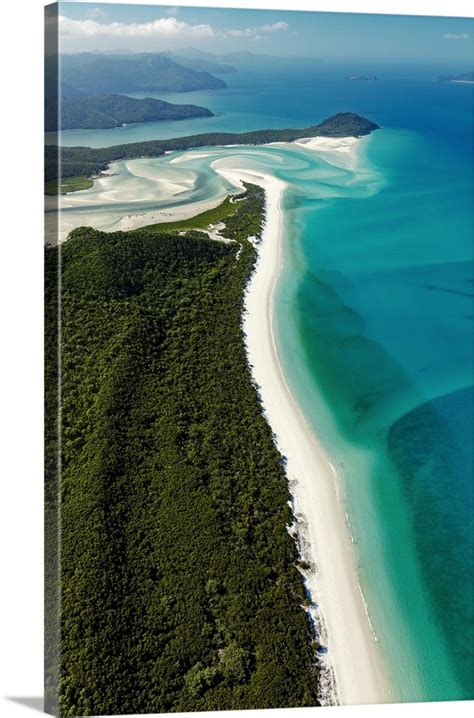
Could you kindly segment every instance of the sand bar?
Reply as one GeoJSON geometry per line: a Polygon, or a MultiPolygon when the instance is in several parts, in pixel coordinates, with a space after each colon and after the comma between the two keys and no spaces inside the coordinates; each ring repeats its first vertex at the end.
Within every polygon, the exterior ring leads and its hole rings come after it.
{"type": "Polygon", "coordinates": [[[356,144],[360,138],[354,137],[324,137],[303,138],[295,141],[293,144],[301,146],[307,149],[318,151],[325,151],[343,153],[347,154],[352,152],[356,144]]]}
{"type": "Polygon", "coordinates": [[[134,230],[151,224],[186,220],[218,206],[228,194],[224,190],[222,193],[206,200],[191,201],[180,204],[166,206],[161,209],[148,210],[136,213],[132,211],[124,212],[112,206],[110,211],[85,213],[81,215],[74,212],[70,213],[63,211],[57,212],[54,202],[57,198],[46,198],[46,206],[50,211],[45,214],[45,244],[55,244],[59,237],[59,243],[66,241],[70,232],[75,228],[82,225],[93,226],[96,230],[109,232],[134,230]]]}

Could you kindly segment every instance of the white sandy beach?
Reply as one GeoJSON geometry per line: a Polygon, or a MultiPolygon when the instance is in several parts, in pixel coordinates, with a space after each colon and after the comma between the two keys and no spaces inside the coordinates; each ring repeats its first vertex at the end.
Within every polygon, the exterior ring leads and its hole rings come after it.
{"type": "Polygon", "coordinates": [[[295,141],[294,144],[302,146],[308,149],[341,153],[350,153],[358,142],[360,138],[354,137],[320,137],[307,138],[303,138],[295,141]]]}
{"type": "Polygon", "coordinates": [[[232,169],[230,160],[217,160],[213,166],[222,175],[237,186],[246,181],[258,184],[266,190],[267,217],[256,268],[246,292],[244,325],[249,360],[254,378],[259,386],[267,419],[275,434],[279,450],[287,459],[287,472],[300,534],[300,544],[304,546],[303,558],[316,568],[304,576],[316,608],[316,618],[327,653],[326,695],[324,702],[346,704],[390,702],[390,693],[379,650],[369,619],[359,583],[353,546],[346,520],[341,488],[333,467],[306,422],[289,389],[277,355],[272,329],[272,297],[281,267],[281,249],[282,215],[280,205],[285,186],[283,182],[269,175],[232,169]]]}
{"type": "Polygon", "coordinates": [[[313,151],[322,152],[327,155],[326,161],[335,160],[337,165],[346,167],[351,170],[355,167],[357,160],[357,152],[360,147],[361,138],[355,137],[321,137],[303,138],[292,143],[305,149],[313,151]]]}

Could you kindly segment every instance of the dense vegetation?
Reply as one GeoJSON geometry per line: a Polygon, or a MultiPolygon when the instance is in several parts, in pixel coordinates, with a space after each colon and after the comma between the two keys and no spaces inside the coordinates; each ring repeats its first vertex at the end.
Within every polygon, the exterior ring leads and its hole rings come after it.
{"type": "MultiPolygon", "coordinates": [[[[239,196],[235,194],[232,198],[228,197],[220,204],[216,207],[212,208],[192,217],[172,222],[157,223],[144,226],[135,231],[140,234],[156,234],[157,230],[161,232],[166,231],[180,231],[192,229],[200,229],[204,230],[220,222],[225,222],[228,232],[231,228],[234,214],[238,213],[239,205],[234,199],[239,196]]],[[[243,215],[239,212],[238,216],[238,220],[241,224],[243,220],[243,215]]]]}
{"type": "MultiPolygon", "coordinates": [[[[60,444],[61,615],[60,713],[65,716],[316,705],[317,697],[316,641],[303,606],[307,600],[298,565],[297,547],[285,528],[293,521],[284,469],[259,403],[246,360],[240,321],[244,288],[254,264],[255,250],[245,237],[260,234],[263,215],[263,190],[248,185],[246,198],[226,203],[211,216],[226,220],[228,243],[215,242],[193,229],[179,236],[182,223],[133,232],[105,234],[86,227],[74,230],[65,244],[46,250],[47,543],[54,561],[56,518],[56,446],[60,444]],[[56,329],[58,268],[61,280],[61,442],[56,441],[57,337],[56,329]]],[[[47,704],[54,709],[55,646],[47,656],[47,704]]],[[[55,564],[47,566],[48,590],[54,596],[55,564]]],[[[48,631],[55,631],[55,617],[51,602],[46,616],[48,631]]],[[[202,225],[209,219],[203,214],[193,224],[202,225]]]]}
{"type": "Polygon", "coordinates": [[[58,111],[58,98],[47,98],[45,105],[45,131],[58,131],[58,114],[61,130],[76,129],[104,129],[121,126],[125,123],[138,123],[162,120],[176,120],[197,117],[210,117],[214,114],[204,107],[188,104],[175,104],[152,98],[139,99],[117,94],[106,94],[87,97],[62,97],[60,104],[60,115],[58,111]]]}
{"type": "Polygon", "coordinates": [[[278,141],[290,142],[300,138],[318,136],[360,136],[368,134],[379,127],[375,123],[354,113],[339,113],[309,128],[269,129],[238,133],[208,133],[183,137],[118,145],[104,148],[70,147],[59,148],[53,145],[47,145],[45,149],[45,180],[58,178],[58,152],[61,156],[61,173],[63,177],[75,175],[93,175],[105,170],[110,162],[122,159],[130,159],[143,156],[154,157],[162,155],[167,151],[184,150],[198,147],[224,145],[251,144],[257,145],[278,141]]]}
{"type": "Polygon", "coordinates": [[[162,54],[149,53],[120,55],[108,54],[81,53],[76,55],[61,55],[61,80],[69,86],[87,95],[109,93],[117,93],[159,91],[183,92],[206,89],[216,89],[226,87],[226,82],[205,71],[199,71],[181,65],[162,54]]]}
{"type": "Polygon", "coordinates": [[[85,176],[72,176],[63,178],[61,181],[56,179],[45,182],[45,194],[50,195],[67,194],[65,193],[92,188],[93,184],[93,180],[85,176]]]}

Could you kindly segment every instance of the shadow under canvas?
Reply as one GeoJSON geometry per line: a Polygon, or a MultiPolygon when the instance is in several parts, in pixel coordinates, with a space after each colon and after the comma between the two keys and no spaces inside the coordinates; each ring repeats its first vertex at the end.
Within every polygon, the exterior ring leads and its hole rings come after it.
{"type": "Polygon", "coordinates": [[[21,696],[17,697],[9,696],[8,695],[7,700],[17,703],[38,712],[43,712],[44,702],[43,697],[21,696]]]}

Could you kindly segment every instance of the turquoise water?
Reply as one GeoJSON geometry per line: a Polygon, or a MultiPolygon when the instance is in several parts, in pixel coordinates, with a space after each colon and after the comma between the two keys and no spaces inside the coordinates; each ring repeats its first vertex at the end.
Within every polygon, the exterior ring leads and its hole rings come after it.
{"type": "MultiPolygon", "coordinates": [[[[385,126],[416,129],[431,132],[433,123],[441,128],[446,122],[453,132],[452,139],[464,137],[472,125],[472,110],[466,109],[467,98],[472,97],[472,86],[433,82],[442,73],[465,71],[465,68],[448,68],[444,65],[412,66],[404,64],[397,66],[327,63],[308,65],[292,60],[287,69],[280,64],[276,73],[273,66],[255,69],[239,68],[238,72],[224,76],[228,87],[218,91],[201,91],[186,93],[130,93],[137,97],[150,96],[181,104],[191,103],[207,107],[214,113],[214,117],[177,121],[151,122],[104,130],[74,130],[61,132],[60,144],[69,146],[82,145],[96,147],[217,131],[241,132],[254,129],[310,126],[336,112],[355,111],[385,126]],[[348,74],[374,74],[380,78],[375,82],[348,81],[343,78],[348,74]]],[[[46,142],[57,143],[56,133],[46,133],[46,142]]]]}
{"type": "MultiPolygon", "coordinates": [[[[305,126],[341,110],[354,110],[373,119],[385,128],[363,140],[357,165],[351,169],[339,157],[283,148],[214,150],[212,159],[232,154],[289,182],[285,198],[284,266],[275,300],[277,347],[292,391],[337,468],[345,490],[348,515],[356,545],[360,577],[372,621],[392,679],[395,698],[410,701],[472,698],[474,685],[473,576],[473,349],[472,340],[473,298],[473,86],[432,82],[440,68],[402,66],[377,70],[380,82],[349,82],[341,79],[346,73],[364,73],[364,68],[334,68],[288,68],[287,72],[241,72],[228,77],[231,87],[221,92],[162,98],[206,105],[218,114],[213,118],[175,123],[154,123],[98,132],[63,133],[64,144],[103,145],[222,129],[238,131],[269,126],[305,126]]],[[[199,173],[194,197],[203,198],[216,190],[209,159],[193,159],[183,165],[199,173]]],[[[165,166],[172,156],[153,161],[165,166]]],[[[84,201],[81,212],[93,211],[84,201]]]]}
{"type": "Polygon", "coordinates": [[[344,483],[352,532],[356,542],[360,575],[370,614],[395,686],[395,697],[405,701],[473,698],[473,492],[472,488],[473,362],[472,333],[473,301],[473,218],[470,203],[471,177],[461,172],[459,158],[448,147],[410,131],[386,130],[374,134],[366,143],[360,169],[378,180],[372,189],[361,175],[343,189],[343,196],[321,202],[291,189],[287,196],[287,221],[291,238],[285,245],[285,276],[280,283],[276,309],[279,345],[290,386],[328,451],[344,483]]]}

